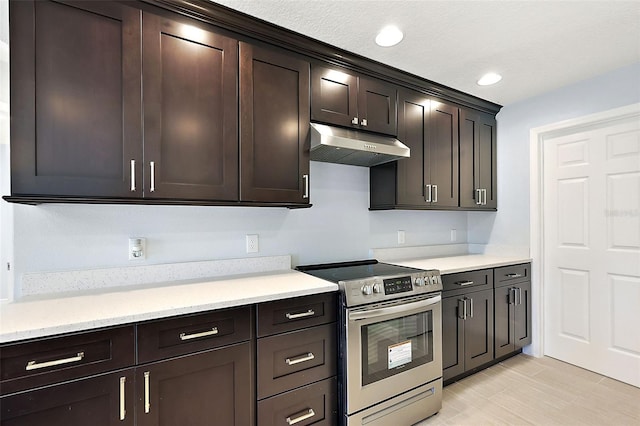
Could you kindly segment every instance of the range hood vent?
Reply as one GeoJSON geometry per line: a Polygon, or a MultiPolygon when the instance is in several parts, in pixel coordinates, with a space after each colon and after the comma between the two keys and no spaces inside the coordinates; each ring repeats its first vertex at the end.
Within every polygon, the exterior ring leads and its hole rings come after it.
{"type": "Polygon", "coordinates": [[[311,146],[310,159],[316,161],[371,167],[377,165],[404,158],[410,158],[410,149],[395,138],[315,123],[311,123],[311,146]]]}

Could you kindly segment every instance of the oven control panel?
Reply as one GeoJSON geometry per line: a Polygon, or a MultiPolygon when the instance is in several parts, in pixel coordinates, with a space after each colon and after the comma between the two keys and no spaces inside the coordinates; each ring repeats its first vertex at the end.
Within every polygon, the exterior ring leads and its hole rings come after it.
{"type": "Polygon", "coordinates": [[[363,304],[371,303],[428,293],[438,292],[442,290],[442,282],[440,274],[438,270],[427,270],[422,272],[414,273],[410,275],[374,277],[339,282],[344,291],[347,306],[355,306],[363,304]]]}

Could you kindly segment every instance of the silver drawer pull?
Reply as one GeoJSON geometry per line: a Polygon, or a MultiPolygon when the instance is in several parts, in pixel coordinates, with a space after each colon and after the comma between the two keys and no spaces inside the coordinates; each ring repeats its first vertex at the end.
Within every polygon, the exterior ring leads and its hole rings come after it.
{"type": "Polygon", "coordinates": [[[210,330],[198,333],[190,334],[182,333],[181,332],[179,336],[182,341],[193,339],[210,336],[215,335],[217,335],[219,332],[217,327],[214,327],[210,330]]]}
{"type": "Polygon", "coordinates": [[[505,277],[510,278],[516,278],[523,277],[524,275],[516,273],[508,273],[510,274],[506,274],[505,277]]]}
{"type": "Polygon", "coordinates": [[[130,162],[130,172],[131,176],[130,180],[131,184],[130,187],[130,191],[133,192],[136,190],[135,173],[135,160],[132,159],[130,162]]]}
{"type": "Polygon", "coordinates": [[[147,415],[150,411],[150,373],[151,372],[147,371],[143,373],[144,377],[144,411],[147,415]]]}
{"type": "Polygon", "coordinates": [[[461,281],[453,283],[456,285],[463,286],[472,285],[475,283],[472,281],[461,281]]]}
{"type": "Polygon", "coordinates": [[[120,377],[120,421],[125,420],[126,416],[125,401],[125,391],[126,377],[120,377]]]}
{"type": "Polygon", "coordinates": [[[155,190],[155,163],[154,161],[150,161],[150,192],[154,192],[155,190]]]}
{"type": "Polygon", "coordinates": [[[85,357],[84,352],[78,352],[76,356],[71,357],[67,358],[39,363],[36,361],[29,361],[24,369],[27,371],[39,369],[54,366],[66,364],[80,361],[85,357]]]}
{"type": "Polygon", "coordinates": [[[313,309],[309,309],[308,311],[300,313],[288,313],[285,315],[287,319],[291,320],[296,319],[307,317],[315,315],[315,311],[313,309]]]}
{"type": "Polygon", "coordinates": [[[314,354],[311,352],[307,353],[307,354],[294,359],[288,358],[285,360],[286,364],[290,366],[293,365],[312,360],[315,358],[314,354]]]}
{"type": "Polygon", "coordinates": [[[315,414],[314,410],[311,408],[302,412],[303,413],[293,419],[291,416],[286,418],[286,421],[288,425],[293,425],[305,420],[313,417],[315,414]]]}

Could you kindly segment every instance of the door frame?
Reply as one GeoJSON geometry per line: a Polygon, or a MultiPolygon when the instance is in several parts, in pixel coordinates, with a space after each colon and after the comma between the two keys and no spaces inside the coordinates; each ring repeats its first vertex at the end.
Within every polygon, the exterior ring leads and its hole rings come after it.
{"type": "Polygon", "coordinates": [[[601,127],[613,122],[623,119],[631,119],[635,117],[640,121],[640,103],[630,105],[534,128],[530,129],[530,255],[532,259],[532,299],[533,307],[532,332],[533,340],[529,354],[538,357],[544,356],[544,311],[545,289],[544,282],[545,270],[543,262],[544,258],[544,173],[544,144],[546,140],[560,136],[601,127]]]}

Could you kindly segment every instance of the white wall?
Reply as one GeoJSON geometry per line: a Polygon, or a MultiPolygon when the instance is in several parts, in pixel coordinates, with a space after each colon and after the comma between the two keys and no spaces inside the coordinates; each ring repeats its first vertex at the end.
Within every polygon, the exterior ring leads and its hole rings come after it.
{"type": "Polygon", "coordinates": [[[469,213],[468,232],[469,243],[487,243],[495,246],[529,250],[529,155],[530,129],[540,126],[640,102],[640,62],[594,78],[587,80],[517,103],[505,106],[498,115],[498,213],[469,213]]]}
{"type": "Polygon", "coordinates": [[[368,168],[311,162],[311,194],[312,208],[295,210],[278,208],[88,205],[15,205],[14,210],[14,270],[17,283],[23,273],[137,265],[127,259],[128,236],[147,237],[147,264],[245,257],[245,234],[256,233],[260,235],[260,256],[292,253],[294,264],[300,264],[368,258],[368,249],[375,247],[389,247],[397,245],[397,230],[406,230],[406,245],[446,244],[450,242],[450,229],[457,229],[458,242],[466,242],[467,212],[368,211],[369,173],[368,168]]]}

